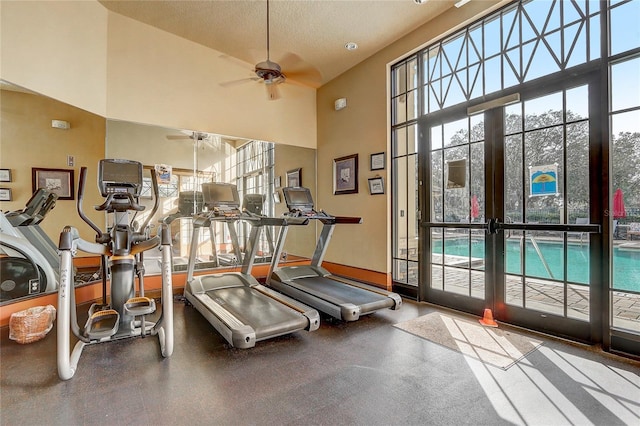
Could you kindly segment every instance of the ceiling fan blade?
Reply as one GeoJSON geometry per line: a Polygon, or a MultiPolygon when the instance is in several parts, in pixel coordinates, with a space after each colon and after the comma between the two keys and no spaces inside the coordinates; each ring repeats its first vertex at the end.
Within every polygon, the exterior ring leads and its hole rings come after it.
{"type": "Polygon", "coordinates": [[[321,85],[322,79],[321,73],[315,68],[294,53],[286,53],[278,63],[279,63],[282,68],[283,72],[287,78],[303,84],[317,88],[321,85]]]}
{"type": "Polygon", "coordinates": [[[267,93],[267,96],[268,100],[276,100],[280,98],[280,92],[278,86],[278,84],[272,84],[267,84],[265,85],[267,93]]]}
{"type": "Polygon", "coordinates": [[[225,87],[229,87],[238,85],[253,81],[257,81],[261,80],[257,77],[250,77],[242,79],[241,79],[224,82],[219,83],[220,86],[225,87]]]}

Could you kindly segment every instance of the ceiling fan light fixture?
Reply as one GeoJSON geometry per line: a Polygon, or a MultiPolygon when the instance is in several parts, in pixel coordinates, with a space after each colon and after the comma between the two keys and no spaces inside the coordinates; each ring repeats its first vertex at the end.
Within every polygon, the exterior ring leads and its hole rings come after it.
{"type": "Polygon", "coordinates": [[[348,42],[345,44],[345,48],[350,51],[352,51],[358,49],[358,44],[354,42],[348,42]]]}

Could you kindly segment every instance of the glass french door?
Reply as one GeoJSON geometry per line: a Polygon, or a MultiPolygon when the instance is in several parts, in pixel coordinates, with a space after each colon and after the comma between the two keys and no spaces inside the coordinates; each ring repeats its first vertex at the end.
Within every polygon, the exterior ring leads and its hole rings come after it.
{"type": "Polygon", "coordinates": [[[602,264],[604,248],[601,227],[604,209],[598,188],[599,173],[602,168],[601,146],[593,122],[597,114],[599,89],[596,79],[587,76],[567,83],[548,84],[543,92],[540,88],[510,94],[464,110],[450,111],[437,116],[426,116],[419,122],[421,175],[422,242],[419,299],[482,315],[484,308],[492,308],[495,317],[510,323],[587,342],[601,339],[602,293],[608,284],[607,265],[602,264]]]}

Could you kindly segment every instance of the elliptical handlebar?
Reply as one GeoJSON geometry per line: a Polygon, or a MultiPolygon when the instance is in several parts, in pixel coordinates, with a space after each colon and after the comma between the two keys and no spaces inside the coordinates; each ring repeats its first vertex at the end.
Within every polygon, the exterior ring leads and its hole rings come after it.
{"type": "Polygon", "coordinates": [[[152,169],[151,173],[153,193],[154,193],[154,205],[150,213],[145,221],[139,230],[144,231],[148,226],[151,219],[156,213],[159,207],[159,191],[156,171],[152,169]]]}
{"type": "Polygon", "coordinates": [[[97,234],[100,238],[103,234],[101,228],[99,227],[86,216],[82,208],[86,180],[87,166],[81,167],[79,180],[78,191],[77,198],[78,196],[77,209],[79,215],[97,234]]]}

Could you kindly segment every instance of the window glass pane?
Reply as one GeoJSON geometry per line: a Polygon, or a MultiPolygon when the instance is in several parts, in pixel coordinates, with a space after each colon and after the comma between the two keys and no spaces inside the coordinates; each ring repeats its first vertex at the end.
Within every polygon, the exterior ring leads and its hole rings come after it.
{"type": "Polygon", "coordinates": [[[406,191],[407,205],[407,211],[406,215],[407,219],[407,243],[408,259],[418,261],[418,235],[419,229],[418,220],[417,179],[418,174],[417,163],[417,155],[412,155],[407,157],[407,187],[406,191]]]}
{"type": "Polygon", "coordinates": [[[406,76],[406,63],[404,63],[394,69],[393,78],[394,78],[393,83],[394,81],[393,88],[393,96],[397,96],[402,94],[407,91],[406,76]]]}
{"type": "Polygon", "coordinates": [[[418,86],[418,79],[417,60],[415,57],[409,61],[406,66],[408,75],[407,80],[407,89],[416,89],[418,86]]]}
{"type": "Polygon", "coordinates": [[[401,95],[393,99],[393,109],[394,113],[393,118],[393,123],[396,124],[402,123],[407,121],[407,113],[406,109],[407,109],[406,95],[401,95]]]}
{"type": "Polygon", "coordinates": [[[611,108],[613,111],[640,106],[640,57],[634,59],[612,65],[611,68],[611,108]]]}
{"type": "Polygon", "coordinates": [[[444,140],[445,146],[452,146],[464,144],[468,143],[468,120],[469,119],[465,118],[454,122],[445,123],[444,128],[444,140]]]}
{"type": "Polygon", "coordinates": [[[525,102],[524,108],[525,114],[525,130],[535,129],[562,123],[563,121],[563,106],[562,93],[558,92],[553,94],[530,100],[525,102]]]}
{"type": "Polygon", "coordinates": [[[413,124],[407,127],[407,154],[418,153],[418,140],[417,125],[413,124]]]}
{"type": "Polygon", "coordinates": [[[504,155],[505,179],[504,193],[505,207],[505,220],[507,223],[522,222],[523,218],[523,171],[524,165],[522,157],[522,135],[513,135],[505,138],[505,151],[504,155]]]}
{"type": "Polygon", "coordinates": [[[510,134],[518,133],[522,131],[522,103],[519,103],[511,105],[505,107],[505,134],[509,135],[510,134]]]}
{"type": "Polygon", "coordinates": [[[578,218],[589,218],[589,157],[588,153],[589,145],[589,126],[587,121],[578,123],[567,125],[566,131],[567,135],[567,144],[566,148],[567,152],[567,188],[566,205],[567,223],[576,223],[578,218]]]}
{"type": "Polygon", "coordinates": [[[640,28],[638,25],[638,18],[640,15],[640,1],[631,1],[612,8],[610,11],[611,54],[614,55],[635,48],[640,47],[640,28]]]}
{"type": "Polygon", "coordinates": [[[443,128],[440,124],[439,126],[433,126],[431,129],[431,133],[430,137],[431,141],[431,149],[433,150],[440,149],[443,147],[442,138],[442,134],[443,128]]]}
{"type": "Polygon", "coordinates": [[[418,116],[418,94],[417,90],[414,90],[407,93],[407,115],[406,120],[415,120],[418,116]]]}
{"type": "Polygon", "coordinates": [[[395,129],[393,135],[394,135],[393,140],[394,156],[401,156],[406,155],[406,147],[407,131],[406,127],[400,127],[395,129]]]}
{"type": "Polygon", "coordinates": [[[407,210],[408,194],[407,157],[394,158],[394,196],[395,200],[394,205],[394,224],[396,247],[396,253],[394,253],[394,257],[402,258],[406,259],[408,242],[408,231],[407,226],[408,214],[407,210]]]}
{"type": "Polygon", "coordinates": [[[571,89],[566,91],[566,95],[567,115],[566,121],[570,122],[589,118],[588,104],[589,106],[588,97],[588,86],[585,85],[571,89]]]}
{"type": "Polygon", "coordinates": [[[443,151],[439,150],[431,153],[431,168],[432,172],[431,191],[431,221],[436,222],[443,222],[443,178],[444,174],[443,165],[443,151]]]}

